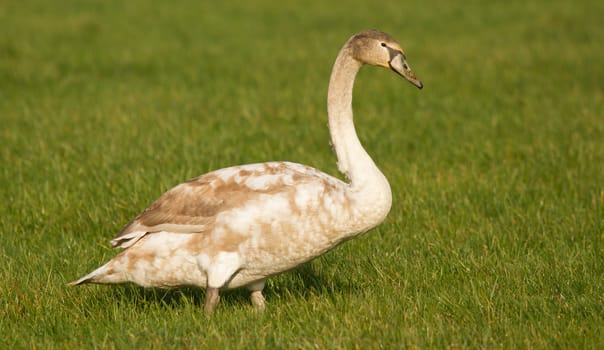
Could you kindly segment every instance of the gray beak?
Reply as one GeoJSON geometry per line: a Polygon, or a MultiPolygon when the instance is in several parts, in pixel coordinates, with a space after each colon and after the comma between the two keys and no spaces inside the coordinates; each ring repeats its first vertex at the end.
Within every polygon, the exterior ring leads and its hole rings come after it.
{"type": "Polygon", "coordinates": [[[405,58],[402,52],[396,51],[391,53],[391,59],[389,63],[391,69],[398,74],[403,77],[418,88],[420,89],[424,88],[422,82],[416,78],[410,67],[407,63],[405,58]]]}

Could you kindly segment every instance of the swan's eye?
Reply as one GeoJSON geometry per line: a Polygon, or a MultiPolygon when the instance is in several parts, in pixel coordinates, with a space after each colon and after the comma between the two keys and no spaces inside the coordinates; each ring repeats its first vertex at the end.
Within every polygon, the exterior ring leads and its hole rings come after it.
{"type": "Polygon", "coordinates": [[[382,42],[381,45],[382,47],[386,47],[387,46],[386,43],[382,42]]]}

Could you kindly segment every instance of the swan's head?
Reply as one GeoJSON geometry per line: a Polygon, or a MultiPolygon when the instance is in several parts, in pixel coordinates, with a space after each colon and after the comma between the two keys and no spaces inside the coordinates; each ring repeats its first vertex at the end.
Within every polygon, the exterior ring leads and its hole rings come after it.
{"type": "Polygon", "coordinates": [[[398,42],[389,35],[383,32],[375,30],[369,30],[358,33],[349,40],[348,44],[352,51],[353,58],[362,63],[389,68],[403,77],[420,89],[424,86],[416,77],[406,61],[406,57],[403,50],[398,42]]]}

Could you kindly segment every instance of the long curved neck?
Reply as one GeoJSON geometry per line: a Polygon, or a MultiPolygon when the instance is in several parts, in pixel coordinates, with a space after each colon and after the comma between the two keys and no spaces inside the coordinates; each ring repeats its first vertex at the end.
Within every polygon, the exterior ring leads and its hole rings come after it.
{"type": "Polygon", "coordinates": [[[335,62],[331,75],[328,92],[328,114],[331,139],[337,158],[338,169],[349,179],[351,188],[358,188],[373,185],[379,185],[386,186],[385,190],[390,191],[388,183],[371,158],[362,146],[356,133],[353,121],[352,100],[354,80],[362,64],[352,57],[349,46],[345,45],[340,52],[335,62]]]}

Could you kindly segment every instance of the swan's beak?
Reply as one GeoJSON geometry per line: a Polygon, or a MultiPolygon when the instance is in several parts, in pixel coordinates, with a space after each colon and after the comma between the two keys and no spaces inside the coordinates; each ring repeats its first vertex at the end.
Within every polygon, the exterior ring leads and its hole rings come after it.
{"type": "Polygon", "coordinates": [[[418,88],[420,89],[424,88],[422,82],[416,78],[410,67],[407,63],[405,58],[402,52],[397,52],[392,58],[389,63],[390,68],[397,73],[403,77],[418,88]]]}

